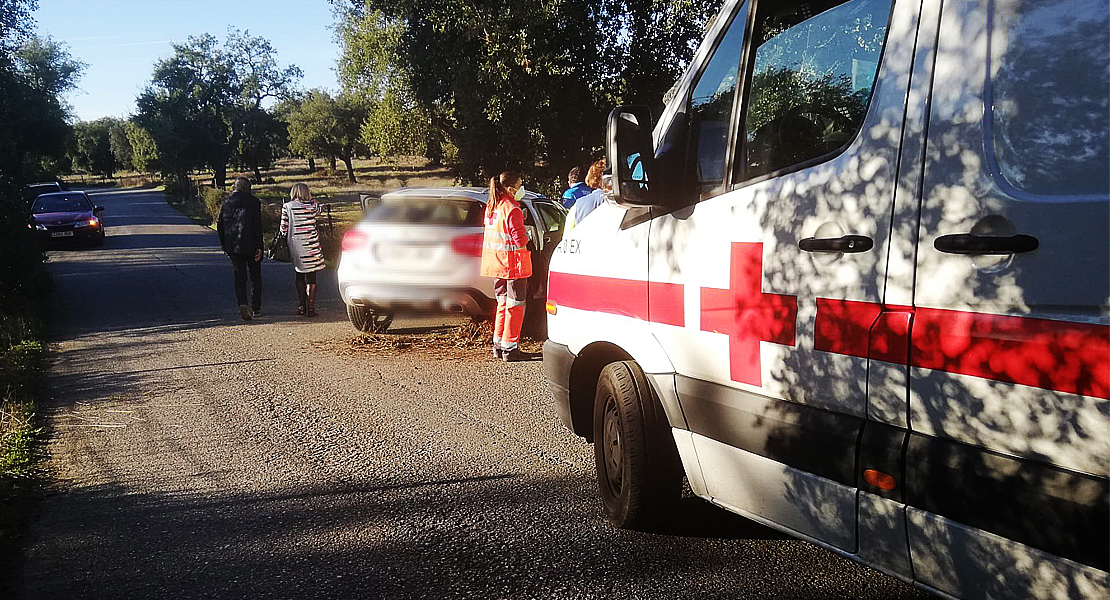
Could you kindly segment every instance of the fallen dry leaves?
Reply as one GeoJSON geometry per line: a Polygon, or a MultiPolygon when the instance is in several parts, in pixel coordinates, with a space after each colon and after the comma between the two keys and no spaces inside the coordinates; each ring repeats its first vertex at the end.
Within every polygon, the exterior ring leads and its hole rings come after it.
{"type": "MultiPolygon", "coordinates": [[[[363,334],[340,340],[323,340],[311,342],[316,348],[335,352],[342,355],[350,355],[366,353],[380,355],[397,355],[405,353],[415,353],[436,358],[455,359],[493,358],[490,351],[492,344],[491,322],[485,321],[469,323],[455,327],[413,334],[403,333],[363,334]]],[[[522,336],[520,347],[525,353],[536,354],[541,353],[543,341],[522,336]]]]}

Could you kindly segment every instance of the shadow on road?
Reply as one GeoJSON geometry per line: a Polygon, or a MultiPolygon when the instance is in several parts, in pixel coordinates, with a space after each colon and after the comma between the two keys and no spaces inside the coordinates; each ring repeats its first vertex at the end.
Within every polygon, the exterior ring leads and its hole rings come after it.
{"type": "MultiPolygon", "coordinates": [[[[415,484],[387,478],[342,482],[320,482],[260,492],[217,491],[151,494],[110,486],[84,486],[65,492],[71,510],[51,527],[68,534],[52,536],[28,553],[38,570],[24,574],[22,591],[27,599],[79,598],[94,589],[102,597],[126,598],[181,597],[266,598],[675,598],[689,594],[688,579],[722,571],[733,572],[766,551],[766,543],[752,545],[736,523],[721,530],[718,512],[694,508],[687,522],[691,529],[715,539],[695,544],[678,529],[670,537],[614,530],[595,513],[592,481],[577,479],[558,481],[505,473],[483,476],[426,480],[415,484]],[[71,571],[67,556],[84,556],[81,570],[71,571]]],[[[708,598],[841,598],[841,589],[819,589],[811,583],[828,577],[844,564],[836,559],[819,563],[803,577],[766,580],[766,570],[742,590],[711,590],[708,598]]],[[[789,553],[824,553],[802,542],[787,541],[789,553]]],[[[220,472],[194,474],[220,488],[220,472]]],[[[759,530],[747,527],[756,540],[768,539],[759,530]]]]}

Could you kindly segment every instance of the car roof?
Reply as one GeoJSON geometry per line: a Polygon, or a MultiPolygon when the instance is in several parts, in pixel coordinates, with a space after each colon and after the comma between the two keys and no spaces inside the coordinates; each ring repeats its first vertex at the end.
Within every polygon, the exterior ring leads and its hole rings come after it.
{"type": "MultiPolygon", "coordinates": [[[[448,198],[472,200],[484,203],[488,200],[489,192],[488,188],[478,187],[446,187],[410,188],[402,188],[382,195],[382,199],[391,201],[409,199],[444,199],[448,198]]],[[[533,200],[546,197],[526,190],[524,199],[533,200]]]]}
{"type": "Polygon", "coordinates": [[[75,195],[80,195],[85,196],[87,199],[88,197],[87,193],[81,190],[69,190],[71,191],[52,192],[36,196],[36,200],[41,198],[54,197],[63,197],[75,195]]]}

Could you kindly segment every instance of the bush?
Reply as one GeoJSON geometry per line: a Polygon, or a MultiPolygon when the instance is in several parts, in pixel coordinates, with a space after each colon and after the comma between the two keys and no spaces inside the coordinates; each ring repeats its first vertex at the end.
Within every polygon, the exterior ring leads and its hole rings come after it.
{"type": "Polygon", "coordinates": [[[5,257],[0,263],[0,574],[15,560],[16,537],[27,513],[27,491],[35,486],[40,470],[44,432],[35,405],[43,346],[41,342],[46,314],[45,309],[50,283],[44,264],[44,256],[26,223],[29,206],[22,198],[22,189],[0,179],[0,252],[5,257]]]}
{"type": "Polygon", "coordinates": [[[199,197],[201,207],[211,223],[215,223],[218,220],[223,201],[227,196],[224,190],[205,186],[201,186],[199,197]]]}
{"type": "Polygon", "coordinates": [[[180,201],[186,201],[197,197],[197,186],[187,174],[167,174],[164,178],[165,192],[168,196],[172,196],[180,201]]]}
{"type": "Polygon", "coordinates": [[[264,246],[269,247],[269,245],[277,234],[280,224],[282,205],[280,201],[275,202],[270,201],[266,198],[261,198],[261,217],[264,241],[264,246]]]}
{"type": "Polygon", "coordinates": [[[5,202],[0,208],[0,255],[5,257],[0,263],[0,352],[29,339],[39,339],[42,331],[45,304],[50,285],[44,262],[44,255],[32,231],[26,227],[29,203],[21,200],[5,202]]]}

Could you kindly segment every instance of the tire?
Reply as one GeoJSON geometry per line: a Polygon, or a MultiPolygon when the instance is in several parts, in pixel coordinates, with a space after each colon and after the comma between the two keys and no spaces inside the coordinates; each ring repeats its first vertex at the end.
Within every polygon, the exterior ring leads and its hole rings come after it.
{"type": "Polygon", "coordinates": [[[383,333],[388,329],[392,322],[394,316],[392,312],[382,311],[377,311],[371,308],[363,306],[347,305],[347,312],[349,319],[354,327],[361,332],[368,333],[383,333]]]}
{"type": "Polygon", "coordinates": [[[669,517],[681,495],[682,471],[667,419],[645,376],[635,363],[629,361],[608,364],[602,371],[596,391],[593,420],[595,460],[599,490],[607,517],[616,527],[624,529],[647,529],[669,517]]]}

